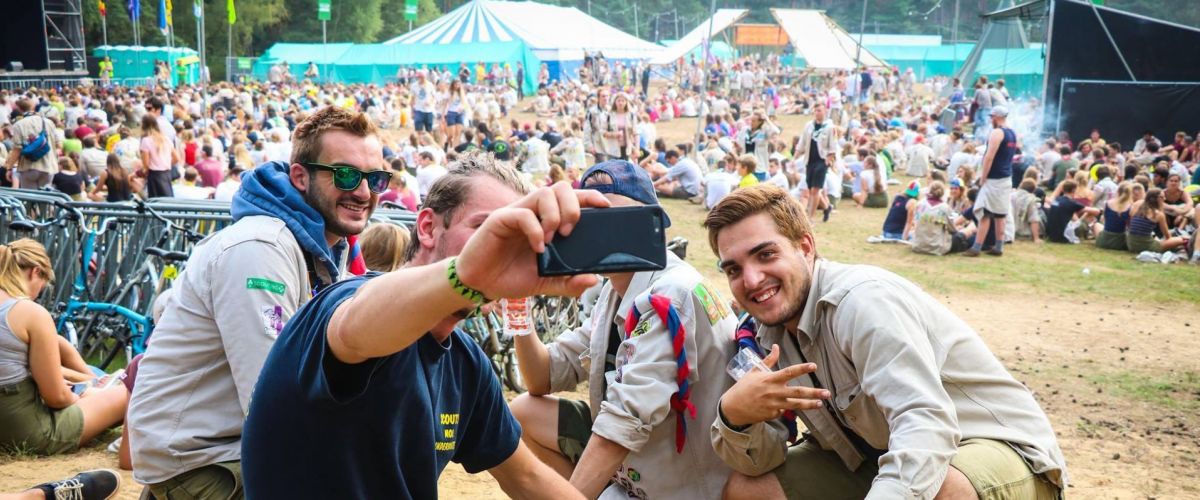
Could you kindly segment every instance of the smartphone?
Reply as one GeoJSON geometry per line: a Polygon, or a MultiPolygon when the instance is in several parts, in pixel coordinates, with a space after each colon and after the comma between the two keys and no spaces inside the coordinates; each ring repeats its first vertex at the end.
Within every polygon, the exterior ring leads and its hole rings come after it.
{"type": "Polygon", "coordinates": [[[647,205],[591,209],[582,209],[580,219],[569,236],[563,237],[556,233],[544,252],[538,255],[538,276],[553,276],[646,271],[664,269],[666,265],[665,214],[660,206],[647,205]]]}

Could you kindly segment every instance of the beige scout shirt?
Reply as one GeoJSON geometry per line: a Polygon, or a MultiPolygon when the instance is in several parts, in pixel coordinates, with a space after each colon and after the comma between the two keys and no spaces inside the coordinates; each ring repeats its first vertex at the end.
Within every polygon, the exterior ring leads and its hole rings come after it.
{"type": "Polygon", "coordinates": [[[568,391],[584,380],[589,382],[593,432],[631,451],[601,498],[664,498],[719,499],[731,469],[713,451],[707,427],[717,415],[717,402],[733,382],[724,369],[734,352],[736,320],[724,302],[694,268],[668,252],[668,264],[664,271],[636,273],[623,298],[607,283],[601,292],[590,324],[564,333],[548,346],[551,360],[551,391],[568,391]],[[677,366],[669,332],[648,303],[649,294],[667,295],[676,309],[686,334],[685,347],[690,368],[691,400],[696,409],[696,419],[687,418],[687,439],[681,454],[676,452],[676,413],[670,407],[670,397],[679,390],[676,382],[677,366]],[[642,314],[631,338],[622,342],[616,354],[614,380],[606,386],[605,360],[609,336],[615,326],[623,337],[625,320],[634,304],[642,314]]]}
{"type": "MultiPolygon", "coordinates": [[[[961,439],[984,438],[1008,442],[1034,471],[1061,487],[1067,483],[1066,463],[1048,419],[1029,390],[1009,374],[971,327],[911,282],[874,266],[846,265],[820,260],[816,263],[808,296],[799,324],[799,335],[790,335],[781,327],[760,327],[757,337],[761,345],[778,344],[782,351],[778,365],[784,367],[806,360],[817,364],[816,378],[831,392],[832,404],[823,409],[801,412],[805,421],[835,418],[841,426],[808,426],[823,448],[836,450],[851,469],[856,469],[862,458],[844,438],[842,428],[852,430],[872,447],[887,451],[878,459],[879,471],[867,498],[933,498],[940,487],[961,439]]],[[[731,430],[717,418],[710,430],[715,449],[736,471],[757,476],[779,466],[786,459],[786,430],[775,422],[755,424],[741,433],[731,430]]],[[[800,377],[792,384],[811,385],[810,377],[800,377]]]]}

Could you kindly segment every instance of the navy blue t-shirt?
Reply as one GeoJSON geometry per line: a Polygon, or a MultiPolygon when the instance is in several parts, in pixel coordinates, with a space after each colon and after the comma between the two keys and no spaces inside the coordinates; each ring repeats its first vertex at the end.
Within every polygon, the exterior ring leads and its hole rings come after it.
{"type": "Polygon", "coordinates": [[[299,310],[282,331],[267,358],[253,394],[242,438],[242,465],[246,498],[437,498],[437,479],[450,460],[460,464],[472,474],[500,465],[516,451],[522,430],[512,416],[485,353],[468,337],[456,329],[443,344],[428,334],[401,352],[350,366],[337,360],[329,348],[324,334],[335,309],[372,277],[352,278],[327,288],[299,310]]]}

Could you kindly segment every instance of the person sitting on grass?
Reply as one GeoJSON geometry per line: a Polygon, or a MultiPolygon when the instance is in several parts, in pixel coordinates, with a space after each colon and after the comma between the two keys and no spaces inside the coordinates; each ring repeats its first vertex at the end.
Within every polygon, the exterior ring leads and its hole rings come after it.
{"type": "Polygon", "coordinates": [[[949,186],[950,194],[947,202],[951,207],[955,213],[962,214],[969,210],[972,204],[971,200],[967,199],[967,192],[960,178],[952,178],[949,182],[949,186]]]}
{"type": "Polygon", "coordinates": [[[1057,243],[1073,243],[1072,239],[1064,234],[1072,221],[1076,221],[1081,217],[1095,217],[1100,214],[1100,210],[1094,207],[1088,207],[1079,203],[1076,199],[1077,183],[1073,180],[1065,180],[1055,190],[1061,193],[1051,202],[1047,209],[1046,240],[1057,243]]]}
{"type": "Polygon", "coordinates": [[[1157,188],[1152,188],[1146,192],[1145,199],[1134,204],[1126,238],[1128,252],[1137,254],[1144,251],[1157,252],[1169,251],[1184,246],[1188,243],[1188,239],[1183,237],[1168,237],[1161,240],[1154,235],[1156,230],[1163,235],[1170,235],[1164,210],[1162,190],[1157,188]]]}
{"type": "Polygon", "coordinates": [[[1166,187],[1163,191],[1164,212],[1167,216],[1168,227],[1172,229],[1179,228],[1186,228],[1200,220],[1200,210],[1196,207],[1190,194],[1183,189],[1181,175],[1172,172],[1167,179],[1166,187]]]}
{"type": "Polygon", "coordinates": [[[863,161],[863,169],[858,177],[859,189],[851,196],[860,207],[875,208],[883,208],[887,206],[887,195],[885,183],[885,177],[875,156],[866,156],[863,161]]]}
{"type": "Polygon", "coordinates": [[[757,159],[752,155],[748,154],[744,154],[737,159],[737,174],[740,180],[737,185],[737,188],[743,188],[758,184],[760,182],[755,175],[757,164],[757,159]]]}
{"type": "MultiPolygon", "coordinates": [[[[1041,243],[1042,221],[1040,203],[1035,194],[1036,183],[1034,179],[1026,177],[1022,181],[1017,189],[1011,194],[1011,201],[1013,209],[1012,213],[1015,220],[1013,238],[1030,238],[1035,243],[1041,243]]],[[[1036,171],[1032,171],[1036,175],[1036,171]]]]}
{"type": "Polygon", "coordinates": [[[1133,200],[1134,182],[1126,181],[1118,185],[1116,196],[1111,199],[1103,205],[1102,223],[1093,224],[1093,232],[1097,234],[1095,246],[1103,249],[1124,251],[1128,250],[1126,238],[1133,200]]]}
{"type": "Polygon", "coordinates": [[[72,345],[56,332],[54,320],[48,311],[34,300],[54,278],[51,262],[43,246],[32,239],[23,238],[8,244],[0,244],[0,319],[0,395],[0,448],[21,450],[38,455],[52,455],[74,451],[122,421],[129,398],[126,388],[118,384],[114,387],[90,387],[77,395],[72,389],[73,384],[95,382],[95,375],[72,345]]]}
{"type": "Polygon", "coordinates": [[[961,231],[957,231],[953,222],[954,213],[949,204],[943,201],[945,186],[941,181],[933,181],[929,187],[926,199],[918,203],[914,214],[912,236],[912,252],[934,255],[944,255],[965,250],[969,245],[969,237],[961,231]]]}
{"type": "Polygon", "coordinates": [[[906,241],[912,222],[912,217],[920,196],[920,186],[919,181],[913,180],[903,192],[896,195],[893,200],[883,223],[882,236],[883,240],[895,240],[906,241]]]}

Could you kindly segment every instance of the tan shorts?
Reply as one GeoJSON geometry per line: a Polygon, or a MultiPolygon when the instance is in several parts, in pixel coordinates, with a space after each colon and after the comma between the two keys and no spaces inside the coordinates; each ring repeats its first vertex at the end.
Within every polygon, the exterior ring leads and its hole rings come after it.
{"type": "Polygon", "coordinates": [[[213,464],[191,470],[160,483],[150,485],[149,489],[155,500],[242,500],[244,496],[240,460],[213,464]]]}
{"type": "MultiPolygon", "coordinates": [[[[1060,489],[1041,476],[1032,472],[1021,457],[1007,444],[999,441],[983,439],[968,439],[961,442],[957,454],[950,464],[968,478],[981,500],[1024,499],[1050,500],[1062,498],[1060,489]]],[[[809,439],[790,448],[785,463],[773,471],[788,499],[860,499],[866,496],[878,471],[877,463],[866,461],[855,471],[849,471],[834,452],[822,450],[814,440],[809,439]]]]}

